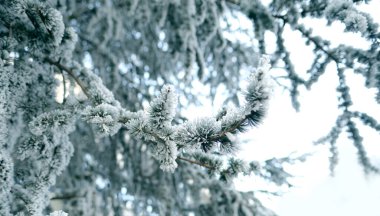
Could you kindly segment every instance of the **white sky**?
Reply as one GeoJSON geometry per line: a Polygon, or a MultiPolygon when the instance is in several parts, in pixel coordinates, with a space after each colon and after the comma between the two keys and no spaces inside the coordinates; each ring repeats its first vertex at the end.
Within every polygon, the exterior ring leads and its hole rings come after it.
{"type": "MultiPolygon", "coordinates": [[[[296,113],[291,106],[288,96],[277,90],[272,99],[270,109],[263,125],[254,130],[247,135],[252,137],[252,143],[246,145],[241,154],[246,160],[253,158],[265,159],[275,156],[281,157],[293,152],[310,152],[315,153],[305,162],[290,168],[291,173],[295,175],[293,182],[296,186],[280,198],[273,198],[266,203],[280,215],[285,216],[302,216],[306,215],[311,216],[317,215],[332,216],[339,215],[352,216],[360,215],[373,216],[380,215],[380,209],[378,205],[380,198],[378,191],[380,187],[380,176],[365,176],[357,161],[356,150],[353,146],[352,141],[347,139],[345,133],[340,137],[337,143],[339,151],[339,163],[336,169],[336,174],[333,178],[329,176],[328,145],[315,147],[312,143],[331,129],[339,112],[336,108],[336,96],[335,89],[337,80],[333,72],[328,75],[324,76],[311,92],[302,92],[301,106],[301,113],[296,113]]],[[[357,76],[348,80],[357,88],[353,88],[354,102],[362,104],[371,104],[371,107],[377,106],[372,104],[374,94],[364,88],[360,89],[365,80],[357,76]],[[357,97],[361,93],[361,98],[357,97]]],[[[363,127],[359,127],[365,139],[364,143],[372,159],[380,158],[379,134],[363,131],[363,127]]],[[[249,179],[242,182],[243,187],[247,187],[249,179]]]]}
{"type": "MultiPolygon", "coordinates": [[[[337,108],[336,92],[337,80],[335,68],[331,65],[327,72],[310,92],[302,91],[301,96],[301,113],[295,113],[292,109],[289,99],[279,88],[275,91],[267,118],[262,126],[253,131],[252,138],[257,148],[251,147],[241,154],[246,158],[253,154],[264,155],[282,156],[295,151],[310,151],[315,153],[308,161],[292,168],[292,173],[298,176],[293,180],[297,187],[291,190],[282,197],[269,200],[267,204],[281,216],[334,216],[338,215],[353,216],[361,215],[380,216],[380,192],[380,176],[365,176],[357,161],[356,151],[351,140],[347,139],[347,134],[342,134],[337,143],[339,154],[339,163],[336,169],[335,177],[329,177],[328,145],[315,147],[312,142],[324,135],[331,129],[339,112],[337,108]]],[[[364,85],[364,80],[361,76],[353,74],[347,77],[356,109],[370,113],[379,119],[379,107],[374,101],[375,91],[366,89],[364,85]]],[[[307,21],[307,25],[314,27],[314,33],[329,39],[335,44],[341,43],[359,47],[365,47],[367,43],[354,34],[341,34],[343,27],[338,23],[334,23],[332,27],[325,27],[325,22],[307,21]]],[[[305,70],[309,67],[311,52],[303,49],[301,44],[296,35],[289,34],[288,38],[295,38],[287,41],[287,47],[292,48],[291,53],[298,71],[305,70]]],[[[364,140],[364,144],[372,161],[380,167],[380,135],[372,130],[363,126],[359,128],[364,140]]],[[[372,1],[371,6],[361,7],[365,11],[371,13],[379,23],[380,17],[378,12],[380,8],[380,1],[372,1]]]]}
{"type": "MultiPolygon", "coordinates": [[[[338,140],[337,144],[339,152],[339,163],[336,169],[335,177],[329,177],[329,145],[314,146],[312,142],[327,134],[335,123],[336,118],[340,112],[337,108],[337,96],[336,89],[338,81],[334,65],[330,65],[325,73],[310,91],[301,91],[301,111],[297,114],[292,107],[288,93],[279,88],[275,89],[271,101],[268,114],[262,125],[245,134],[243,139],[251,139],[250,143],[244,145],[238,156],[248,160],[262,160],[274,157],[286,156],[293,152],[305,153],[309,152],[314,153],[306,162],[290,167],[290,172],[296,176],[292,181],[296,187],[287,192],[281,197],[263,198],[264,203],[269,207],[274,210],[281,216],[338,216],[342,215],[349,216],[363,215],[368,216],[380,216],[380,176],[365,176],[357,161],[356,151],[351,140],[347,139],[347,134],[343,133],[338,140]]],[[[375,93],[373,89],[368,90],[364,86],[364,80],[360,75],[350,74],[347,78],[350,87],[355,109],[366,112],[380,120],[379,106],[374,101],[375,93]]],[[[311,20],[307,20],[305,24],[314,28],[313,34],[319,35],[326,39],[331,40],[333,45],[341,43],[359,47],[365,47],[369,44],[355,34],[343,33],[343,26],[337,22],[330,27],[326,27],[326,22],[311,20]]],[[[311,63],[313,55],[310,49],[306,48],[299,35],[288,30],[286,37],[286,46],[291,50],[291,56],[297,71],[306,71],[311,63]]],[[[374,131],[361,125],[359,129],[364,139],[364,144],[373,162],[380,168],[380,135],[374,131]]],[[[243,190],[255,189],[260,188],[263,184],[254,179],[243,178],[237,182],[236,187],[243,190]]],[[[372,14],[377,22],[380,23],[380,1],[373,0],[370,6],[360,6],[361,10],[372,14]]],[[[204,107],[200,109],[190,108],[189,113],[202,113],[209,116],[204,107]]],[[[274,69],[271,73],[277,73],[274,69]]]]}

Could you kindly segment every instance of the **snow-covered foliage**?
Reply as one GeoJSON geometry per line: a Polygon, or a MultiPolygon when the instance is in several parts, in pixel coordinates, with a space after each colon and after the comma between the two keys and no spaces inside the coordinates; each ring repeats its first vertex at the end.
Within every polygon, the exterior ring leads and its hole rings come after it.
{"type": "Polygon", "coordinates": [[[161,94],[155,99],[150,103],[150,106],[148,111],[149,119],[149,123],[151,128],[161,130],[159,129],[165,128],[169,128],[171,127],[171,123],[176,113],[177,103],[178,97],[174,91],[175,91],[173,86],[164,86],[161,91],[161,94]]]}
{"type": "Polygon", "coordinates": [[[37,136],[39,136],[45,133],[50,132],[55,133],[57,132],[70,133],[75,130],[74,125],[74,121],[75,113],[71,112],[68,110],[55,110],[53,111],[44,113],[34,118],[29,124],[29,129],[31,133],[37,136]]]}
{"type": "Polygon", "coordinates": [[[169,171],[173,172],[177,168],[177,164],[175,160],[176,160],[178,152],[177,153],[177,148],[176,144],[172,141],[168,141],[164,143],[158,143],[154,146],[153,150],[153,154],[156,159],[160,162],[160,168],[165,171],[169,171]]]}
{"type": "Polygon", "coordinates": [[[13,174],[14,176],[13,167],[13,163],[11,158],[8,154],[7,152],[1,152],[0,155],[0,184],[1,182],[0,191],[0,202],[1,200],[0,207],[0,212],[1,214],[6,215],[9,211],[9,203],[7,202],[7,198],[9,195],[10,190],[12,187],[14,182],[13,181],[13,174]]]}
{"type": "Polygon", "coordinates": [[[379,131],[380,126],[373,117],[358,111],[351,111],[351,99],[345,76],[348,67],[365,76],[367,86],[377,88],[380,93],[377,25],[370,16],[355,9],[358,1],[272,1],[268,7],[260,1],[238,0],[170,0],[166,1],[112,0],[65,1],[59,0],[0,0],[0,215],[85,215],[121,215],[130,210],[136,215],[146,214],[159,215],[274,215],[262,205],[253,192],[243,193],[234,189],[231,180],[240,175],[252,175],[263,178],[278,185],[290,185],[287,180],[291,176],[282,165],[293,161],[288,158],[246,162],[234,156],[238,143],[236,136],[250,127],[259,125],[265,115],[271,90],[269,82],[271,66],[285,65],[286,76],[282,78],[290,82],[289,88],[294,108],[300,108],[297,98],[301,85],[310,88],[324,72],[328,64],[336,63],[339,81],[340,107],[343,111],[332,131],[318,143],[331,142],[332,166],[337,162],[336,140],[345,127],[358,150],[359,160],[367,172],[378,172],[367,156],[360,133],[353,119],[359,119],[365,124],[379,131]],[[361,50],[342,45],[332,49],[328,42],[312,35],[310,30],[298,22],[304,17],[325,17],[331,22],[338,20],[345,24],[347,31],[360,32],[362,36],[373,43],[370,50],[361,50]],[[298,32],[315,48],[316,58],[310,69],[310,79],[304,79],[296,73],[282,35],[286,24],[298,32]],[[195,78],[209,87],[211,99],[215,97],[220,86],[224,85],[227,95],[226,106],[214,115],[187,120],[181,111],[190,103],[197,103],[199,95],[195,95],[191,87],[195,78]],[[276,34],[277,50],[267,57],[258,58],[266,54],[265,34],[268,30],[276,34]],[[253,33],[242,31],[235,18],[244,16],[253,23],[253,33]],[[250,37],[250,43],[227,36],[237,33],[250,37]],[[240,81],[249,73],[246,88],[240,90],[240,81]],[[63,211],[54,211],[57,202],[63,211]],[[64,99],[58,102],[57,93],[64,99]]]}
{"type": "Polygon", "coordinates": [[[68,216],[68,214],[63,211],[59,210],[60,211],[55,211],[49,214],[49,216],[68,216]]]}
{"type": "Polygon", "coordinates": [[[367,34],[368,24],[367,17],[365,13],[360,13],[356,8],[355,10],[354,3],[350,0],[334,0],[329,3],[325,10],[326,17],[330,22],[336,19],[342,21],[346,26],[346,30],[348,31],[359,32],[363,34],[367,34]]]}
{"type": "Polygon", "coordinates": [[[121,125],[118,121],[120,117],[121,111],[120,109],[116,107],[106,103],[101,104],[94,107],[90,106],[85,109],[82,114],[84,119],[88,122],[94,125],[96,133],[102,136],[109,135],[114,135],[120,129],[121,125]]]}
{"type": "Polygon", "coordinates": [[[211,118],[202,118],[187,122],[179,128],[176,134],[176,140],[178,140],[178,144],[186,148],[193,149],[191,148],[197,149],[201,149],[205,152],[209,151],[214,145],[216,140],[215,139],[221,131],[221,127],[220,123],[215,120],[217,119],[210,117],[211,118]]]}

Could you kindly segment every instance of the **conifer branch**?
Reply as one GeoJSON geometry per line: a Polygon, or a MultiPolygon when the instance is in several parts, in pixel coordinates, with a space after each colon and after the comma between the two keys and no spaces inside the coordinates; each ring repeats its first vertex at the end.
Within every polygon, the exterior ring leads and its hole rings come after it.
{"type": "MultiPolygon", "coordinates": [[[[332,165],[337,163],[337,149],[335,144],[340,133],[346,128],[358,151],[359,163],[370,173],[378,170],[370,163],[361,135],[353,117],[380,132],[380,126],[377,120],[367,114],[352,111],[348,85],[345,80],[344,67],[350,68],[366,77],[366,87],[376,87],[380,93],[379,75],[380,63],[378,56],[379,41],[378,26],[369,15],[356,9],[354,3],[362,0],[324,2],[300,0],[286,4],[275,0],[268,6],[261,1],[241,0],[188,0],[179,5],[176,1],[158,2],[132,0],[114,4],[93,0],[70,4],[68,0],[49,5],[47,1],[28,0],[0,1],[0,110],[3,115],[0,124],[0,144],[11,157],[5,164],[0,153],[0,203],[0,215],[45,215],[51,186],[56,192],[50,200],[81,198],[79,203],[63,202],[63,208],[88,215],[113,213],[119,215],[131,200],[134,215],[144,214],[148,206],[153,208],[149,213],[163,215],[182,215],[190,212],[197,215],[251,215],[273,215],[262,206],[252,193],[241,193],[216,180],[230,181],[242,174],[247,175],[253,174],[278,185],[291,185],[286,181],[290,176],[282,166],[283,160],[273,159],[261,163],[254,161],[247,163],[237,158],[229,157],[235,148],[233,135],[260,123],[267,107],[271,87],[257,72],[268,71],[259,67],[252,71],[253,76],[245,93],[245,102],[243,106],[226,108],[215,115],[188,121],[176,121],[178,98],[173,88],[166,83],[175,82],[191,104],[198,97],[185,85],[179,85],[183,70],[187,80],[194,69],[199,69],[198,78],[211,87],[210,94],[214,97],[220,84],[225,84],[226,90],[239,89],[240,74],[256,65],[256,58],[251,55],[257,49],[249,43],[257,44],[259,53],[266,53],[267,45],[264,36],[269,30],[277,37],[277,48],[271,59],[272,64],[288,72],[285,77],[290,81],[289,90],[294,102],[303,84],[308,89],[326,70],[326,66],[331,62],[339,63],[339,107],[345,110],[333,129],[323,141],[331,143],[332,165]],[[346,31],[357,32],[372,45],[366,50],[342,45],[333,48],[326,39],[312,35],[309,29],[300,24],[306,18],[326,18],[329,23],[339,21],[346,25],[346,31]],[[281,34],[287,24],[310,44],[315,56],[306,80],[296,72],[286,43],[288,35],[281,34]],[[57,85],[52,69],[63,76],[63,103],[58,105],[53,90],[57,85]],[[72,96],[68,101],[65,95],[75,96],[73,89],[78,85],[87,97],[86,104],[72,96]],[[89,70],[79,64],[84,54],[91,58],[94,70],[89,70]],[[253,32],[238,23],[243,16],[252,21],[253,32]],[[156,171],[155,161],[161,170],[173,172],[181,162],[182,169],[172,175],[156,171]],[[209,199],[207,204],[197,198],[205,187],[209,199]],[[98,177],[112,184],[99,190],[98,177]],[[154,89],[163,85],[161,94],[153,100],[154,89]],[[122,170],[117,176],[112,170],[116,168],[122,170]],[[81,186],[80,193],[75,194],[77,184],[81,186]],[[241,41],[246,35],[250,43],[241,41]],[[66,82],[70,82],[71,89],[66,89],[66,82]],[[189,178],[195,184],[185,184],[189,178]],[[76,154],[69,166],[74,150],[76,154]],[[137,139],[129,140],[129,134],[137,139]],[[173,199],[161,199],[164,195],[173,199]],[[118,136],[109,138],[118,132],[118,136]]],[[[57,210],[49,216],[62,216],[67,214],[57,210]]],[[[237,90],[229,92],[229,96],[236,97],[237,90]]],[[[273,79],[281,85],[280,79],[273,79]]]]}
{"type": "Polygon", "coordinates": [[[321,51],[326,54],[326,55],[337,63],[340,63],[340,61],[338,57],[331,51],[325,49],[316,38],[311,36],[302,26],[297,26],[295,29],[297,30],[305,37],[315,45],[316,49],[320,50],[321,51]]]}
{"type": "Polygon", "coordinates": [[[49,199],[52,200],[65,200],[77,198],[84,198],[84,196],[79,196],[75,194],[71,195],[56,196],[49,199]]]}

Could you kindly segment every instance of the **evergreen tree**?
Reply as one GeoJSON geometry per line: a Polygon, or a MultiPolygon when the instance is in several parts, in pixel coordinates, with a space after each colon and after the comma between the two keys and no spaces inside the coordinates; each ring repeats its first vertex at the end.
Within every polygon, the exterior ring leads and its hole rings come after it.
{"type": "Polygon", "coordinates": [[[367,88],[376,88],[379,93],[376,99],[380,103],[380,59],[378,26],[369,15],[358,10],[356,5],[370,2],[358,0],[319,0],[315,1],[289,0],[273,0],[267,5],[258,0],[85,0],[0,0],[0,215],[71,215],[123,215],[127,208],[136,215],[275,215],[256,198],[256,192],[241,192],[234,189],[232,180],[239,175],[256,175],[276,184],[290,186],[287,173],[281,165],[304,158],[274,158],[263,162],[255,161],[246,162],[234,156],[238,145],[234,138],[251,126],[257,126],[264,117],[270,95],[270,65],[284,67],[289,91],[294,108],[299,109],[298,96],[300,87],[310,89],[325,72],[327,65],[334,63],[339,81],[338,88],[341,112],[331,132],[317,143],[331,143],[332,169],[337,161],[336,140],[345,128],[358,151],[359,161],[366,172],[378,172],[378,168],[372,165],[366,154],[359,131],[355,123],[356,118],[379,132],[380,126],[374,118],[365,113],[352,109],[349,88],[345,79],[346,74],[353,71],[364,76],[367,88]],[[356,32],[372,44],[367,50],[341,45],[334,47],[326,40],[313,34],[310,29],[302,24],[302,20],[309,17],[345,24],[347,32],[356,32]],[[225,106],[212,116],[188,120],[180,112],[191,103],[200,103],[191,86],[196,79],[208,86],[210,95],[213,99],[219,86],[224,86],[228,95],[225,106]],[[284,44],[283,33],[286,26],[301,34],[316,56],[305,78],[295,71],[289,52],[284,44]],[[267,54],[265,32],[272,32],[276,37],[276,52],[267,54]],[[240,31],[240,19],[249,19],[254,32],[240,31]],[[239,84],[249,74],[246,87],[241,90],[239,84]],[[62,210],[53,212],[55,203],[59,203],[62,210]],[[243,37],[253,42],[248,44],[243,37]],[[238,33],[240,38],[233,37],[238,33]]]}

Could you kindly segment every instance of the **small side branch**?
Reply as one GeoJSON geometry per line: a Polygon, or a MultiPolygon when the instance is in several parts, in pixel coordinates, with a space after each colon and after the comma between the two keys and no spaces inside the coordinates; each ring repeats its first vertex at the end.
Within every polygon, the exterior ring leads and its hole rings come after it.
{"type": "Polygon", "coordinates": [[[333,60],[337,63],[340,63],[340,61],[338,57],[331,51],[330,50],[326,50],[315,37],[313,37],[302,28],[303,27],[297,26],[296,29],[297,30],[305,37],[313,43],[317,49],[321,51],[326,54],[329,58],[333,60]]]}
{"type": "Polygon", "coordinates": [[[73,196],[75,195],[71,196],[70,195],[68,196],[61,196],[53,197],[49,200],[67,200],[77,198],[84,198],[84,196],[73,196]]]}
{"type": "Polygon", "coordinates": [[[75,73],[69,68],[64,65],[63,65],[59,62],[53,61],[53,60],[49,58],[45,58],[45,61],[52,65],[56,66],[59,69],[63,71],[66,71],[75,81],[80,87],[84,93],[89,99],[90,97],[90,96],[87,89],[84,84],[83,84],[81,80],[80,81],[76,75],[75,77],[75,73]]]}
{"type": "Polygon", "coordinates": [[[207,168],[211,170],[214,170],[215,168],[209,165],[201,163],[201,162],[185,158],[178,156],[177,159],[180,160],[188,162],[194,164],[207,168]]]}

